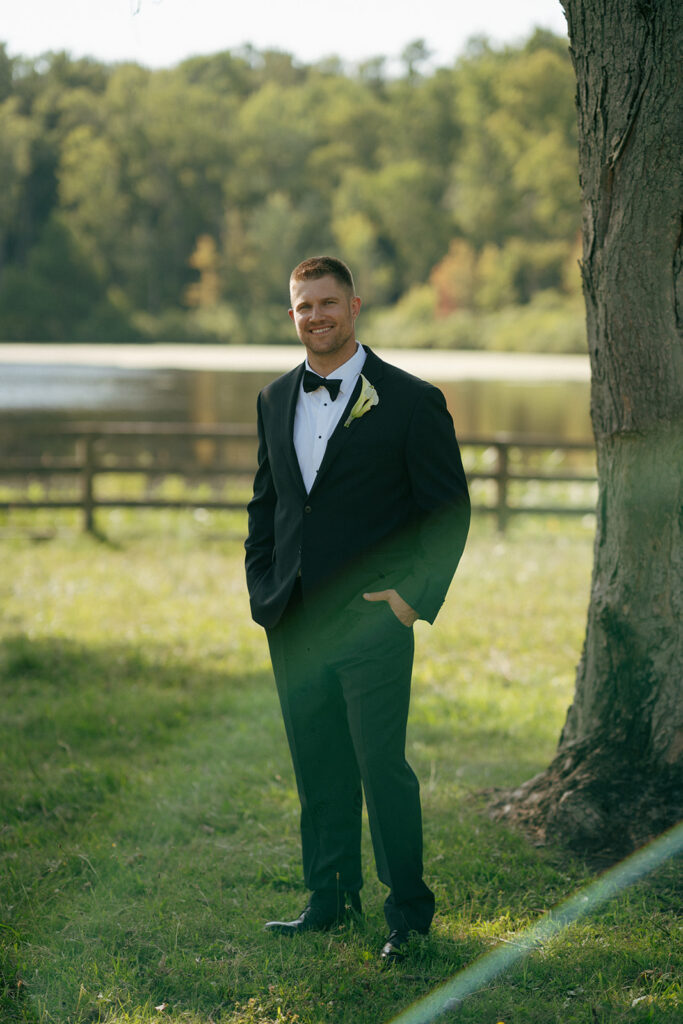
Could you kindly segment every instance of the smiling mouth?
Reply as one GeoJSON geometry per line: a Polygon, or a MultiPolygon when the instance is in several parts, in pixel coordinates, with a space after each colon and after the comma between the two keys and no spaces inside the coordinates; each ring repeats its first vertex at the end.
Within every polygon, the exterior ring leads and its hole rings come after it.
{"type": "Polygon", "coordinates": [[[322,327],[323,328],[312,329],[310,333],[315,335],[319,335],[324,334],[333,329],[332,326],[322,327]]]}

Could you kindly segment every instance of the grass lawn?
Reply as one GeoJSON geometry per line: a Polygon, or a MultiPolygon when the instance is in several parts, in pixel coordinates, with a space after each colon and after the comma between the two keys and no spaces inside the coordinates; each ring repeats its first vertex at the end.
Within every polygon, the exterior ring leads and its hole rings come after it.
{"type": "MultiPolygon", "coordinates": [[[[136,1024],[172,1019],[190,1024],[381,1024],[498,945],[517,943],[528,925],[594,878],[588,867],[557,848],[540,849],[487,818],[481,789],[520,783],[543,768],[552,755],[572,692],[585,621],[592,551],[591,527],[545,520],[516,521],[504,541],[484,522],[476,523],[463,562],[435,629],[419,623],[408,755],[422,782],[427,877],[439,903],[433,929],[406,963],[383,971],[377,955],[385,935],[382,902],[366,828],[364,919],[335,932],[287,940],[264,933],[263,922],[274,916],[297,915],[307,900],[300,874],[297,800],[263,632],[249,620],[242,570],[243,515],[147,512],[99,514],[106,541],[83,537],[67,512],[57,534],[45,540],[39,516],[0,521],[0,712],[3,738],[0,748],[0,1021],[54,1024],[96,1021],[136,1024]]],[[[676,960],[676,910],[681,907],[675,865],[668,863],[562,933],[537,947],[440,1019],[474,1024],[595,1024],[599,1022],[681,1021],[680,958],[676,960]]]]}

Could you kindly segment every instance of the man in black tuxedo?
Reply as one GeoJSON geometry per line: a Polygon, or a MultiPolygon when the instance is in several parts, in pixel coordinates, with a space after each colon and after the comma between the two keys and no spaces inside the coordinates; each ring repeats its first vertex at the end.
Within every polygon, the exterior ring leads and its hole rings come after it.
{"type": "Polygon", "coordinates": [[[331,256],[305,260],[290,275],[291,317],[306,351],[307,361],[265,387],[258,398],[259,453],[246,544],[246,571],[253,619],[265,627],[300,799],[304,879],[312,897],[298,920],[269,922],[265,927],[281,935],[327,929],[360,908],[361,869],[360,858],[362,792],[366,800],[379,879],[391,888],[384,909],[390,933],[381,955],[387,962],[403,955],[410,931],[427,933],[434,912],[434,896],[423,880],[421,812],[418,781],[404,756],[414,646],[412,625],[416,619],[435,620],[463,550],[469,524],[469,496],[452,422],[439,389],[386,363],[356,341],[355,321],[361,307],[348,266],[331,256]]]}

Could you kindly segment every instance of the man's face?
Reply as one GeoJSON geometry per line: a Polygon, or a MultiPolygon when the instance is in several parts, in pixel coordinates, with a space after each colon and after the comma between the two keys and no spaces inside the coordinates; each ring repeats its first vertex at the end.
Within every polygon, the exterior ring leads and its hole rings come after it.
{"type": "Polygon", "coordinates": [[[331,274],[317,279],[291,282],[290,292],[292,305],[289,314],[296,327],[297,334],[311,356],[317,356],[318,365],[334,363],[336,368],[353,355],[356,349],[355,332],[355,320],[360,309],[361,299],[353,295],[331,274]]]}

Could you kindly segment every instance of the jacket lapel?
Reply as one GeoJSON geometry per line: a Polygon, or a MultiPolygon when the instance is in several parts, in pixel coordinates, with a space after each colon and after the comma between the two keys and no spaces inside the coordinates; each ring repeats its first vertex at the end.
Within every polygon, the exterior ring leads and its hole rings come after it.
{"type": "Polygon", "coordinates": [[[305,365],[303,363],[293,371],[291,382],[282,410],[281,431],[281,437],[286,459],[293,478],[304,496],[306,491],[294,445],[293,435],[296,407],[305,365]]]}
{"type": "MultiPolygon", "coordinates": [[[[321,465],[311,490],[311,494],[317,489],[327,470],[343,448],[354,426],[353,421],[348,428],[344,426],[353,407],[361,392],[362,383],[359,377],[335,429],[328,441],[321,465]]],[[[367,356],[361,373],[371,384],[376,385],[382,375],[382,361],[365,345],[367,356]]]]}

